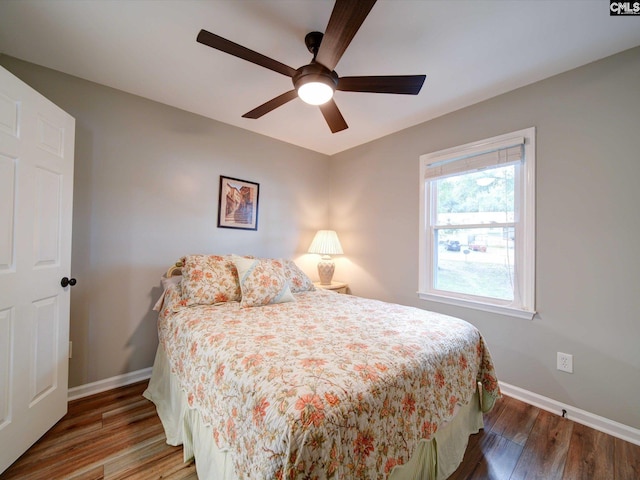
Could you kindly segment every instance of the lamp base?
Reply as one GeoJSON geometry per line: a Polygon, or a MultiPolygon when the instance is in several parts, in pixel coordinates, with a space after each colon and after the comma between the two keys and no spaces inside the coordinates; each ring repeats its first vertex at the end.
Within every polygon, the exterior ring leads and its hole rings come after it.
{"type": "Polygon", "coordinates": [[[328,255],[324,255],[320,261],[317,267],[321,285],[330,285],[334,274],[335,269],[335,265],[332,259],[328,255]]]}

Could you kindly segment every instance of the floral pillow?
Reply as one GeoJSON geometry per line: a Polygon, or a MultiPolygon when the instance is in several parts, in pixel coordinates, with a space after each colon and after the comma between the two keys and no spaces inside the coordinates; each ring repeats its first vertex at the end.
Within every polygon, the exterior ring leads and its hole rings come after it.
{"type": "Polygon", "coordinates": [[[197,305],[210,305],[232,301],[240,301],[241,293],[236,267],[230,256],[208,255],[190,255],[182,258],[182,295],[186,306],[197,305]]]}
{"type": "Polygon", "coordinates": [[[285,275],[288,281],[292,293],[298,293],[308,291],[314,291],[315,287],[312,281],[297,265],[294,261],[285,259],[283,262],[285,275]]]}
{"type": "Polygon", "coordinates": [[[255,259],[239,257],[234,255],[233,260],[237,270],[242,294],[241,299],[241,306],[248,307],[261,306],[271,304],[289,302],[295,300],[291,292],[283,266],[283,261],[276,259],[255,259]]]}

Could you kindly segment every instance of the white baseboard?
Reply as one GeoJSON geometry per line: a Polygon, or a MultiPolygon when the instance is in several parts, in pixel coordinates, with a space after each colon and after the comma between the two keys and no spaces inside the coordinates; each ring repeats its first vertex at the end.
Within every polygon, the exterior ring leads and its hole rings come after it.
{"type": "Polygon", "coordinates": [[[99,393],[115,388],[124,386],[144,380],[149,379],[151,376],[152,367],[147,368],[102,380],[79,386],[68,389],[68,401],[74,400],[99,393]]]}
{"type": "Polygon", "coordinates": [[[523,389],[503,382],[499,382],[502,393],[506,395],[555,414],[562,415],[562,410],[566,411],[565,417],[576,422],[621,439],[640,446],[640,430],[597,415],[523,389]]]}

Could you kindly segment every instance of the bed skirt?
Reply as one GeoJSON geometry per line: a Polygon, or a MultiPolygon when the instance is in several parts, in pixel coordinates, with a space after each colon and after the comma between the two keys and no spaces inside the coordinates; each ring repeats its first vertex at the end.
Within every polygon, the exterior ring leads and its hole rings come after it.
{"type": "MultiPolygon", "coordinates": [[[[185,462],[195,458],[197,475],[200,480],[236,480],[232,461],[228,453],[219,449],[214,440],[212,429],[203,422],[197,410],[189,408],[185,392],[180,388],[179,381],[170,369],[169,362],[163,348],[159,345],[155,359],[151,378],[143,396],[154,403],[169,445],[183,445],[184,458],[185,462]]],[[[439,429],[432,440],[420,442],[409,462],[394,468],[389,475],[388,480],[444,480],[453,473],[462,461],[468,442],[468,437],[483,428],[483,418],[477,391],[469,404],[460,408],[451,422],[439,429]]]]}

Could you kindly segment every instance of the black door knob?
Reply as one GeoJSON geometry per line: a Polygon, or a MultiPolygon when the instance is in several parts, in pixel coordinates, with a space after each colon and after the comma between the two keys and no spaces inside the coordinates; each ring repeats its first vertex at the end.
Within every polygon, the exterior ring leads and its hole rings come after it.
{"type": "Polygon", "coordinates": [[[68,279],[70,278],[66,277],[63,277],[60,282],[62,287],[72,286],[76,285],[77,281],[75,278],[68,279]]]}

